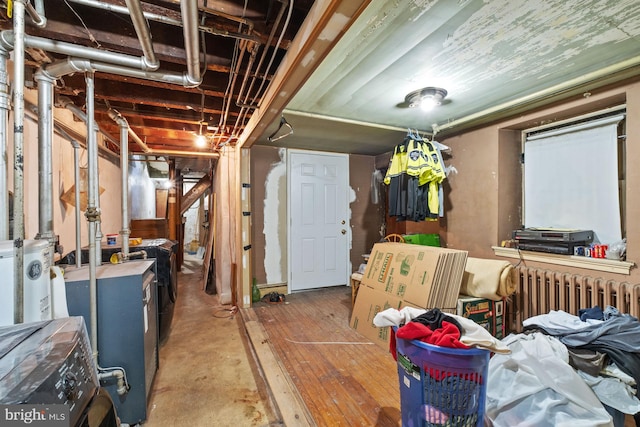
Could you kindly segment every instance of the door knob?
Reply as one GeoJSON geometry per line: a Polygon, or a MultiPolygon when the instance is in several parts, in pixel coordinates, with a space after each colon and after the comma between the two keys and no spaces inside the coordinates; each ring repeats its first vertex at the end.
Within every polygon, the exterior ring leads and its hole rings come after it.
{"type": "Polygon", "coordinates": [[[346,230],[344,229],[343,229],[341,230],[341,234],[344,234],[342,235],[346,234],[346,230]]]}

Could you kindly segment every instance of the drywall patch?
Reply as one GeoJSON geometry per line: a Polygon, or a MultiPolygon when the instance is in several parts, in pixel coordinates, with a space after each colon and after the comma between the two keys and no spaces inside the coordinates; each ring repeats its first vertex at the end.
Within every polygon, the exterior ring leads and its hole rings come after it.
{"type": "Polygon", "coordinates": [[[332,16],[330,20],[317,38],[320,40],[333,41],[345,28],[349,21],[349,17],[339,13],[337,13],[332,16]]]}
{"type": "Polygon", "coordinates": [[[349,190],[349,203],[351,203],[355,202],[357,197],[356,192],[350,185],[349,190]]]}
{"type": "Polygon", "coordinates": [[[306,54],[301,63],[303,67],[307,67],[310,63],[314,61],[315,55],[315,50],[311,50],[306,54]]]}
{"type": "Polygon", "coordinates": [[[283,148],[279,150],[280,161],[272,164],[265,181],[264,218],[264,226],[263,233],[265,237],[265,249],[264,266],[267,284],[280,283],[284,282],[286,259],[286,166],[286,149],[283,148]],[[284,197],[280,196],[284,193],[284,197]]]}

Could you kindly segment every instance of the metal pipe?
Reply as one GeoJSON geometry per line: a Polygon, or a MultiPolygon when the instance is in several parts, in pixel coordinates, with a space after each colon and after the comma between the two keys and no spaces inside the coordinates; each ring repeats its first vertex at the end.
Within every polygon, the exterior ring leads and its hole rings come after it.
{"type": "Polygon", "coordinates": [[[235,70],[232,71],[232,75],[230,84],[228,87],[229,92],[225,94],[224,107],[223,112],[220,117],[219,125],[219,129],[223,129],[228,117],[229,112],[231,103],[233,96],[234,89],[239,70],[243,60],[245,49],[242,49],[239,54],[237,59],[236,66],[235,70]]]}
{"type": "Polygon", "coordinates": [[[186,72],[182,73],[166,71],[160,72],[155,72],[133,69],[121,66],[91,61],[91,65],[96,71],[150,80],[163,82],[180,85],[188,88],[198,86],[201,82],[193,82],[186,72]]]}
{"type": "MultiPolygon", "coordinates": [[[[100,61],[122,66],[152,71],[156,70],[159,66],[159,64],[153,68],[153,64],[149,64],[145,58],[107,51],[44,38],[29,35],[25,35],[24,39],[26,47],[41,49],[45,51],[84,58],[96,61],[100,61]]],[[[0,45],[9,50],[13,49],[15,36],[13,32],[8,30],[0,32],[0,45]]]]}
{"type": "Polygon", "coordinates": [[[8,240],[10,233],[9,226],[10,214],[9,210],[8,169],[7,145],[8,139],[8,117],[10,106],[10,100],[7,69],[7,60],[10,54],[5,50],[0,48],[0,207],[0,240],[8,240]]]}
{"type": "Polygon", "coordinates": [[[81,236],[81,224],[80,217],[81,213],[80,204],[80,178],[79,155],[79,150],[80,146],[76,140],[72,138],[71,143],[74,149],[74,176],[75,188],[74,195],[75,205],[74,209],[75,213],[76,242],[76,246],[75,250],[76,254],[76,267],[80,268],[82,265],[81,236]]]}
{"type": "Polygon", "coordinates": [[[119,125],[120,131],[120,157],[121,179],[122,192],[121,196],[122,218],[122,228],[120,232],[122,241],[122,251],[124,259],[128,259],[129,253],[129,238],[130,232],[129,225],[128,202],[128,137],[129,125],[126,119],[121,114],[109,108],[108,113],[109,117],[119,125]]]}
{"type": "Polygon", "coordinates": [[[95,138],[93,114],[93,104],[94,90],[93,79],[94,75],[92,71],[85,72],[86,87],[87,121],[86,119],[88,155],[88,201],[85,213],[88,222],[89,238],[89,293],[90,305],[91,345],[94,352],[94,359],[98,365],[97,316],[97,286],[96,269],[97,265],[96,248],[96,224],[100,214],[96,201],[99,196],[96,191],[97,186],[96,183],[98,177],[97,164],[97,142],[95,138]]]}
{"type": "Polygon", "coordinates": [[[82,264],[81,255],[81,224],[80,217],[81,213],[80,206],[80,183],[79,150],[81,148],[79,142],[64,129],[54,124],[54,128],[62,137],[70,142],[74,150],[74,182],[75,186],[74,197],[75,228],[76,242],[75,248],[76,260],[76,267],[80,268],[82,264]]]}
{"type": "Polygon", "coordinates": [[[49,240],[49,265],[54,265],[53,261],[56,241],[53,229],[53,156],[53,135],[54,131],[53,120],[53,101],[55,80],[41,69],[35,73],[35,78],[38,83],[38,174],[39,202],[38,206],[39,218],[39,229],[37,238],[49,240]]]}
{"type": "MultiPolygon", "coordinates": [[[[95,158],[96,172],[96,178],[94,183],[95,187],[96,201],[96,208],[99,214],[96,223],[96,265],[102,265],[102,243],[103,234],[101,228],[101,207],[99,185],[99,151],[97,148],[94,154],[95,158]]],[[[94,119],[94,136],[93,138],[96,142],[96,146],[98,146],[98,139],[99,131],[94,119]]],[[[95,108],[93,100],[91,103],[92,115],[93,117],[95,114],[95,108]]],[[[89,106],[87,106],[87,111],[89,111],[89,106]]]]}
{"type": "MultiPolygon", "coordinates": [[[[225,31],[202,25],[197,26],[199,31],[218,36],[225,37],[248,40],[256,43],[260,43],[259,38],[250,34],[254,26],[253,22],[245,18],[237,17],[213,10],[207,9],[207,13],[220,16],[230,20],[245,24],[249,27],[247,34],[225,31]]],[[[74,3],[122,14],[128,14],[129,10],[126,7],[95,0],[67,0],[74,3]]],[[[183,25],[183,21],[167,16],[145,11],[143,15],[147,20],[180,27],[183,25]]]]}
{"type": "MultiPolygon", "coordinates": [[[[77,118],[86,123],[87,117],[80,107],[76,106],[69,98],[65,97],[61,97],[58,99],[60,105],[65,108],[72,112],[77,118]]],[[[93,125],[108,139],[112,142],[116,144],[119,142],[115,140],[98,124],[96,123],[93,125]]],[[[111,154],[115,154],[114,152],[108,151],[111,154]]]]}
{"type": "Polygon", "coordinates": [[[160,64],[155,55],[150,30],[147,22],[143,14],[141,4],[139,0],[125,0],[127,5],[134,28],[139,39],[145,60],[150,69],[158,69],[160,64]]]}
{"type": "Polygon", "coordinates": [[[44,4],[44,0],[36,0],[34,1],[36,10],[40,16],[45,17],[45,11],[44,4]]]}
{"type": "MultiPolygon", "coordinates": [[[[248,100],[256,80],[257,75],[259,74],[267,54],[268,49],[275,35],[276,30],[279,25],[281,20],[284,15],[284,10],[288,4],[287,0],[281,1],[281,6],[271,31],[264,49],[256,67],[255,73],[251,72],[257,51],[257,45],[253,50],[251,54],[250,60],[247,66],[247,71],[244,76],[242,82],[237,98],[236,105],[241,107],[241,111],[237,118],[231,134],[234,135],[240,123],[244,121],[250,107],[258,108],[258,105],[248,105],[248,100]],[[251,73],[252,79],[247,91],[246,95],[242,101],[246,83],[251,73]]],[[[268,78],[267,74],[268,70],[262,76],[263,83],[268,78]]],[[[278,44],[274,48],[274,52],[272,56],[271,62],[277,51],[278,44]]],[[[286,29],[286,25],[283,29],[279,39],[280,41],[286,29]]],[[[252,101],[254,103],[260,92],[256,92],[256,95],[252,101]]]]}
{"type": "Polygon", "coordinates": [[[24,69],[25,52],[24,47],[25,15],[25,0],[15,0],[13,12],[14,30],[15,36],[13,77],[14,91],[14,204],[14,229],[13,233],[14,243],[14,285],[14,324],[24,323],[24,232],[24,105],[24,84],[25,80],[24,69]]]}
{"type": "Polygon", "coordinates": [[[181,12],[183,23],[183,29],[187,67],[188,72],[187,75],[188,80],[195,86],[199,86],[202,81],[200,69],[200,48],[198,26],[198,11],[197,0],[182,0],[180,3],[181,12]]]}
{"type": "Polygon", "coordinates": [[[46,26],[47,21],[44,15],[44,6],[41,1],[38,9],[34,8],[28,0],[25,4],[26,4],[26,11],[36,26],[42,28],[46,26]]]}

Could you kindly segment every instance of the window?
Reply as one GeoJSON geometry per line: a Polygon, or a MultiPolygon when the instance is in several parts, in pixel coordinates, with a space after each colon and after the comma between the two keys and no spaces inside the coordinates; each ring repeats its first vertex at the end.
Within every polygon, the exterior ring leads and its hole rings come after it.
{"type": "Polygon", "coordinates": [[[523,137],[524,142],[523,219],[525,227],[536,227],[593,230],[598,243],[609,244],[619,241],[624,237],[624,142],[625,107],[617,107],[604,112],[595,113],[548,126],[525,130],[523,137]]]}

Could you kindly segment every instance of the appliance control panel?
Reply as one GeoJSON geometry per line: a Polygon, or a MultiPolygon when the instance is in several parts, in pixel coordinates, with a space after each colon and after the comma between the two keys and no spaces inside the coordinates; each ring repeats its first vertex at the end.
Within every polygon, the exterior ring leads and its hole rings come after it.
{"type": "Polygon", "coordinates": [[[68,318],[0,328],[0,336],[6,336],[7,330],[12,327],[16,329],[16,334],[9,333],[6,347],[0,348],[0,373],[5,376],[0,376],[0,404],[64,404],[69,407],[70,425],[75,424],[96,394],[99,387],[96,368],[93,362],[83,319],[79,317],[68,318]]]}

